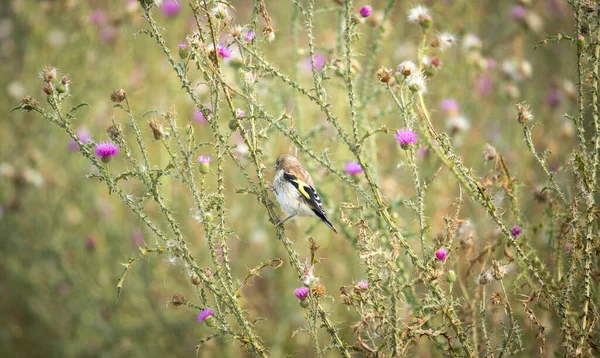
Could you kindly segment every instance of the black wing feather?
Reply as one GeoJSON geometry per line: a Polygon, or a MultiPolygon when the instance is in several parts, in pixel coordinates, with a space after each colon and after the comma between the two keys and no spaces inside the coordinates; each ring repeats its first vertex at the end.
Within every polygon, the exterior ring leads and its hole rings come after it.
{"type": "Polygon", "coordinates": [[[294,175],[285,171],[283,176],[285,180],[292,184],[300,193],[301,199],[305,201],[316,215],[328,226],[336,233],[338,232],[328,219],[326,214],[321,200],[315,188],[314,188],[300,180],[294,175]]]}

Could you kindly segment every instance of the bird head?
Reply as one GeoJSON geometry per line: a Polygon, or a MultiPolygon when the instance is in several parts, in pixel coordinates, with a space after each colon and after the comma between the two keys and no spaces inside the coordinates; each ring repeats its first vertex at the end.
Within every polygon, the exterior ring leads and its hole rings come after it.
{"type": "Polygon", "coordinates": [[[287,170],[292,167],[299,166],[300,166],[300,163],[297,158],[291,155],[285,154],[283,154],[278,157],[275,164],[275,171],[278,171],[282,169],[287,170]]]}

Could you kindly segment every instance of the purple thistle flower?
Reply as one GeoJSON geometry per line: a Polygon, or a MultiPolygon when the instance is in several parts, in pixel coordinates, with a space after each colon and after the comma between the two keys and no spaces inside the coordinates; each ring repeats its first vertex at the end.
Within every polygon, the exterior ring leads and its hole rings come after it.
{"type": "Polygon", "coordinates": [[[309,289],[306,287],[301,287],[294,290],[294,294],[297,298],[301,300],[305,300],[308,296],[309,292],[309,289]]]}
{"type": "Polygon", "coordinates": [[[367,290],[369,286],[367,281],[365,280],[360,280],[356,285],[359,289],[363,290],[367,290]]]}
{"type": "Polygon", "coordinates": [[[232,50],[227,47],[221,46],[219,44],[218,48],[218,52],[219,56],[225,59],[227,59],[231,58],[232,54],[232,50]]]}
{"type": "Polygon", "coordinates": [[[449,98],[446,98],[441,101],[440,105],[442,110],[446,112],[457,113],[459,109],[459,105],[457,101],[453,99],[449,98]]]}
{"type": "Polygon", "coordinates": [[[91,250],[95,249],[96,245],[96,241],[94,237],[92,236],[88,236],[86,239],[86,248],[91,251],[91,250]]]}
{"type": "Polygon", "coordinates": [[[245,115],[245,111],[244,111],[241,109],[240,108],[236,108],[235,112],[235,116],[238,118],[243,118],[245,115]]]}
{"type": "Polygon", "coordinates": [[[485,74],[483,74],[476,77],[474,85],[476,94],[481,97],[486,97],[490,95],[492,91],[493,87],[493,83],[492,78],[485,74]]]}
{"type": "Polygon", "coordinates": [[[198,162],[203,164],[207,164],[211,162],[211,156],[207,156],[201,155],[198,158],[198,162]]]}
{"type": "Polygon", "coordinates": [[[178,46],[179,50],[187,49],[187,45],[185,39],[183,43],[178,43],[178,46]]]}
{"type": "Polygon", "coordinates": [[[351,162],[346,162],[345,169],[346,173],[349,175],[356,175],[362,173],[363,171],[362,167],[356,162],[349,161],[351,162]]]}
{"type": "Polygon", "coordinates": [[[395,138],[398,144],[400,144],[403,149],[408,149],[408,147],[412,144],[416,143],[417,139],[417,133],[410,129],[401,129],[396,131],[395,138]]]}
{"type": "MultiPolygon", "coordinates": [[[[208,122],[203,113],[197,108],[196,108],[193,115],[195,121],[199,123],[200,124],[208,124],[208,122]]],[[[212,115],[209,115],[208,118],[212,118],[212,115]]]]}
{"type": "Polygon", "coordinates": [[[523,6],[513,6],[515,7],[511,8],[510,15],[511,13],[511,18],[516,21],[520,21],[523,20],[526,15],[527,11],[523,6]]]}
{"type": "Polygon", "coordinates": [[[179,13],[180,9],[180,5],[176,2],[173,0],[167,0],[161,5],[161,10],[164,15],[168,17],[173,17],[177,15],[179,13]]]}
{"type": "MultiPolygon", "coordinates": [[[[90,133],[87,129],[83,128],[77,131],[77,135],[82,143],[85,144],[89,143],[91,141],[91,137],[90,133]]],[[[76,151],[80,150],[80,148],[78,144],[73,140],[71,140],[69,144],[70,149],[74,151],[76,151]]]]}
{"type": "Polygon", "coordinates": [[[201,323],[209,317],[213,315],[214,313],[214,311],[212,309],[208,308],[204,308],[197,316],[197,320],[200,324],[201,323]]]}
{"type": "Polygon", "coordinates": [[[511,236],[514,236],[512,237],[517,238],[522,232],[522,228],[520,226],[516,225],[512,227],[511,232],[511,236]]]}
{"type": "Polygon", "coordinates": [[[370,5],[366,5],[361,8],[359,12],[361,17],[364,18],[366,18],[370,16],[372,12],[372,8],[370,5]]]}
{"type": "Polygon", "coordinates": [[[256,35],[254,31],[250,30],[247,33],[246,31],[245,37],[244,35],[246,41],[249,42],[250,42],[254,39],[256,35]]]}
{"type": "Polygon", "coordinates": [[[132,240],[133,244],[140,246],[144,244],[144,237],[142,232],[135,232],[132,236],[132,240]]]}
{"type": "Polygon", "coordinates": [[[446,248],[445,247],[441,247],[440,249],[436,251],[435,255],[437,260],[444,261],[445,261],[448,255],[448,252],[446,248]]]}
{"type": "Polygon", "coordinates": [[[546,104],[552,108],[555,108],[559,106],[562,100],[562,95],[561,91],[555,88],[551,88],[545,97],[545,100],[546,104]]]}
{"type": "Polygon", "coordinates": [[[95,151],[97,156],[101,158],[102,161],[106,163],[113,157],[117,155],[119,151],[119,147],[113,143],[111,142],[102,142],[97,144],[96,143],[95,151]]]}
{"type": "Polygon", "coordinates": [[[99,10],[95,10],[90,14],[89,21],[90,23],[94,25],[98,25],[102,24],[106,22],[107,16],[105,11],[101,9],[97,9],[99,10]]]}

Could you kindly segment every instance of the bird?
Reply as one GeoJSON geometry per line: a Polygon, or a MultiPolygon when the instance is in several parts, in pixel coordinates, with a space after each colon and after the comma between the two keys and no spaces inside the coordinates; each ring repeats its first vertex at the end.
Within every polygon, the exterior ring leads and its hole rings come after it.
{"type": "Polygon", "coordinates": [[[318,218],[336,233],[338,232],[326,215],[322,202],[318,194],[313,180],[309,173],[304,169],[297,158],[291,155],[283,154],[278,157],[275,164],[275,173],[273,185],[273,190],[282,210],[288,217],[276,225],[281,225],[291,218],[298,216],[306,216],[318,218]]]}

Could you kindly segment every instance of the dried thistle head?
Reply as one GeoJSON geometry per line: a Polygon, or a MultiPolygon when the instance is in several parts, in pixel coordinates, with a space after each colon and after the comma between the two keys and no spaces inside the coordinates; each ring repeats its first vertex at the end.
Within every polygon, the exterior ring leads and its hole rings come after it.
{"type": "Polygon", "coordinates": [[[326,293],[326,291],[325,286],[319,283],[320,284],[316,284],[312,289],[313,293],[313,295],[317,298],[324,296],[326,293]]]}
{"type": "Polygon", "coordinates": [[[504,296],[499,292],[493,292],[490,299],[494,306],[499,306],[503,304],[504,302],[504,296]]]}
{"type": "Polygon", "coordinates": [[[495,148],[489,144],[486,144],[483,154],[484,155],[484,159],[485,161],[489,161],[495,159],[497,155],[497,152],[495,148]]]}
{"type": "Polygon", "coordinates": [[[273,42],[275,38],[275,31],[273,27],[271,26],[266,26],[263,30],[263,34],[267,42],[273,42]]]}
{"type": "Polygon", "coordinates": [[[21,108],[29,111],[38,106],[39,105],[38,101],[34,98],[30,96],[27,96],[20,101],[21,107],[21,108]]]}
{"type": "Polygon", "coordinates": [[[54,67],[47,65],[46,66],[45,65],[40,73],[40,78],[41,78],[43,82],[48,83],[52,81],[57,78],[57,69],[54,67]]]}
{"type": "Polygon", "coordinates": [[[516,105],[518,113],[517,119],[520,124],[525,124],[529,122],[534,118],[532,113],[530,112],[529,107],[524,102],[516,105]]]}
{"type": "Polygon", "coordinates": [[[392,78],[393,78],[392,74],[390,70],[383,67],[379,69],[376,74],[379,81],[386,84],[391,84],[392,78]]]}
{"type": "Polygon", "coordinates": [[[111,94],[110,97],[111,101],[115,103],[120,103],[125,100],[126,96],[126,91],[123,89],[119,89],[115,88],[111,94]]]}
{"type": "Polygon", "coordinates": [[[159,140],[165,136],[165,134],[163,126],[160,122],[160,121],[154,118],[148,122],[149,126],[152,131],[154,138],[154,139],[159,140]]]}
{"type": "Polygon", "coordinates": [[[122,129],[120,125],[118,124],[113,123],[107,127],[106,133],[113,141],[117,142],[121,142],[122,136],[122,129]]]}
{"type": "Polygon", "coordinates": [[[186,300],[184,296],[180,294],[174,294],[169,301],[170,304],[177,308],[186,303],[186,300]]]}

